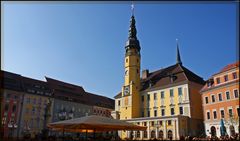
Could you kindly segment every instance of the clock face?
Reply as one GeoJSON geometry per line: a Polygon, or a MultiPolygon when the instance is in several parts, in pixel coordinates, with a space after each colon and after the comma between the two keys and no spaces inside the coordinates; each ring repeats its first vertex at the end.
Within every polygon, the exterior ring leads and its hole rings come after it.
{"type": "Polygon", "coordinates": [[[124,95],[128,95],[129,93],[129,86],[125,86],[124,89],[124,95]]]}

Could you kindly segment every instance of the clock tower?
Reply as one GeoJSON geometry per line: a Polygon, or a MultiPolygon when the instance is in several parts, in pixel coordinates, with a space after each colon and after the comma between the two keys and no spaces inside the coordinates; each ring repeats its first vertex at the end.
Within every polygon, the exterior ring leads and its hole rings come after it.
{"type": "Polygon", "coordinates": [[[139,117],[140,113],[140,93],[139,95],[140,87],[140,45],[136,35],[137,31],[135,25],[135,18],[133,14],[130,21],[129,36],[125,46],[125,61],[124,59],[125,75],[124,84],[122,88],[122,104],[120,110],[120,119],[129,119],[139,117]]]}

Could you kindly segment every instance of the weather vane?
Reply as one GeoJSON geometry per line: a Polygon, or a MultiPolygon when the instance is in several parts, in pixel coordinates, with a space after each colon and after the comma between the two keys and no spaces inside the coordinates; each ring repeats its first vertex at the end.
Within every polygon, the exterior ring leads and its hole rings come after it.
{"type": "Polygon", "coordinates": [[[178,38],[176,38],[176,42],[178,45],[178,38]]]}
{"type": "Polygon", "coordinates": [[[131,6],[132,15],[134,15],[134,5],[133,0],[131,6]]]}

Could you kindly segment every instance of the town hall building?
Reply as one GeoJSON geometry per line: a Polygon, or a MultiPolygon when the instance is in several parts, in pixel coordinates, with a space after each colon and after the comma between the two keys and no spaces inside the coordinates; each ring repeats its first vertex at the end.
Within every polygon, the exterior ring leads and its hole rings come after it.
{"type": "Polygon", "coordinates": [[[196,136],[200,135],[204,133],[201,96],[199,92],[205,83],[203,79],[182,65],[179,48],[177,43],[177,54],[176,63],[165,68],[162,68],[156,71],[151,72],[148,70],[143,70],[141,77],[140,74],[141,66],[140,68],[141,61],[140,44],[137,38],[137,32],[135,24],[135,16],[132,14],[130,22],[129,36],[125,48],[125,53],[124,64],[125,70],[124,83],[121,92],[115,96],[115,111],[112,112],[112,116],[117,119],[123,120],[142,126],[147,126],[147,131],[119,131],[119,135],[122,139],[129,138],[140,140],[145,139],[179,139],[180,137],[189,135],[196,136]]]}

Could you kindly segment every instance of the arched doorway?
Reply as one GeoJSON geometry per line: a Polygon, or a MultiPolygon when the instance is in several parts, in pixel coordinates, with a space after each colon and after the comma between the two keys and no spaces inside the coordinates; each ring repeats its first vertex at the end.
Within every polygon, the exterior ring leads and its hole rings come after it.
{"type": "Polygon", "coordinates": [[[230,136],[234,136],[235,134],[235,129],[233,125],[231,125],[229,126],[230,132],[230,136]]]}
{"type": "Polygon", "coordinates": [[[159,132],[159,138],[162,139],[163,139],[163,131],[161,129],[159,132]]]}
{"type": "Polygon", "coordinates": [[[210,132],[211,136],[216,136],[216,129],[213,125],[210,129],[210,132]]]}
{"type": "Polygon", "coordinates": [[[133,139],[133,131],[130,131],[130,139],[133,139]]]}
{"type": "Polygon", "coordinates": [[[144,131],[143,137],[146,138],[147,138],[147,131],[144,131]]]}
{"type": "Polygon", "coordinates": [[[168,130],[168,139],[172,140],[173,134],[171,130],[168,130]]]}
{"type": "Polygon", "coordinates": [[[140,138],[140,131],[137,131],[136,136],[138,138],[140,138]]]}
{"type": "Polygon", "coordinates": [[[156,138],[156,135],[155,130],[152,130],[151,133],[151,138],[156,138]]]}

